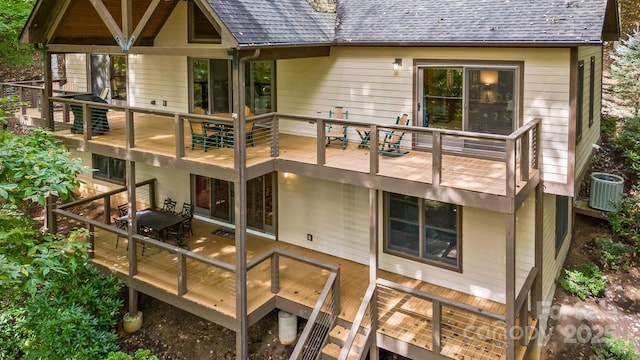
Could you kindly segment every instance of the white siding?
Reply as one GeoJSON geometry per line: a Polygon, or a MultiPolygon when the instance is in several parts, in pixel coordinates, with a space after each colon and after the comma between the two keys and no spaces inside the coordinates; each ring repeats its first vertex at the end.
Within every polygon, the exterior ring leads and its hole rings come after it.
{"type": "MultiPolygon", "coordinates": [[[[161,168],[136,162],[136,182],[140,182],[154,178],[158,180],[156,189],[158,206],[160,206],[163,199],[170,197],[177,201],[178,210],[180,210],[183,202],[190,202],[190,176],[188,172],[183,171],[179,171],[173,168],[161,168]],[[174,184],[183,184],[181,187],[174,184]]],[[[101,193],[123,187],[123,185],[116,184],[92,178],[91,173],[81,174],[80,179],[83,183],[83,187],[89,189],[93,192],[97,192],[101,193]]],[[[70,150],[73,157],[79,158],[89,170],[92,166],[92,153],[80,152],[74,150],[70,150]]],[[[126,194],[123,194],[123,202],[126,201],[126,194]]]]}
{"type": "MultiPolygon", "coordinates": [[[[467,60],[524,61],[524,92],[522,103],[525,123],[539,116],[543,121],[542,143],[544,156],[543,165],[543,176],[546,181],[567,183],[569,119],[569,93],[570,51],[566,49],[554,49],[438,48],[353,48],[341,47],[332,49],[329,57],[277,61],[278,111],[286,113],[298,113],[306,115],[327,117],[329,110],[338,105],[349,111],[349,119],[391,124],[400,113],[412,114],[414,85],[413,60],[442,59],[444,63],[451,60],[462,61],[467,60]],[[403,65],[396,73],[392,69],[393,58],[403,58],[403,65]]],[[[287,123],[282,123],[283,131],[306,134],[314,127],[302,126],[296,128],[287,123]]]]}
{"type": "Polygon", "coordinates": [[[188,77],[187,58],[183,56],[134,55],[129,55],[129,101],[131,106],[154,109],[165,111],[188,112],[188,77]],[[167,100],[167,106],[162,105],[163,100],[167,100]],[[151,105],[152,100],[156,100],[156,105],[151,105]]]}
{"type": "Polygon", "coordinates": [[[578,53],[578,60],[584,61],[583,102],[583,107],[581,110],[583,115],[582,138],[576,146],[575,183],[576,183],[575,192],[579,191],[580,178],[578,178],[584,170],[588,167],[592,152],[592,144],[597,143],[600,137],[601,102],[602,70],[602,55],[600,47],[580,47],[578,53]],[[594,82],[594,94],[593,103],[590,103],[590,81],[591,57],[595,57],[594,71],[595,69],[594,82]],[[593,114],[593,123],[589,127],[589,109],[591,105],[594,109],[593,114]]]}
{"type": "Polygon", "coordinates": [[[88,88],[87,80],[88,81],[86,54],[65,54],[65,62],[66,78],[68,83],[76,83],[78,86],[78,91],[86,92],[88,88]]]}
{"type": "Polygon", "coordinates": [[[278,240],[336,256],[364,264],[369,264],[369,191],[365,188],[319,180],[293,174],[285,175],[281,173],[278,178],[278,240]],[[313,235],[313,241],[307,241],[307,234],[313,235]]]}

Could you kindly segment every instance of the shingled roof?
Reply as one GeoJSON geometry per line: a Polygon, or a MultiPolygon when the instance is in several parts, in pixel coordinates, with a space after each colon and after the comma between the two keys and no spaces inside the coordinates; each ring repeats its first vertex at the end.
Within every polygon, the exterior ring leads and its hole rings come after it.
{"type": "Polygon", "coordinates": [[[333,43],[335,36],[335,13],[318,12],[305,0],[207,0],[213,10],[224,24],[232,33],[240,45],[278,45],[301,44],[322,44],[333,43]]]}
{"type": "Polygon", "coordinates": [[[410,44],[471,43],[602,43],[607,5],[607,0],[409,0],[338,0],[338,24],[336,36],[337,43],[365,43],[390,44],[405,43],[410,44]]]}
{"type": "Polygon", "coordinates": [[[610,32],[618,32],[617,12],[614,1],[596,0],[337,0],[337,13],[322,13],[314,11],[307,0],[207,0],[213,10],[236,38],[241,46],[324,43],[343,44],[415,45],[444,44],[527,44],[536,43],[549,45],[558,44],[603,43],[606,23],[606,17],[613,18],[610,32]]]}

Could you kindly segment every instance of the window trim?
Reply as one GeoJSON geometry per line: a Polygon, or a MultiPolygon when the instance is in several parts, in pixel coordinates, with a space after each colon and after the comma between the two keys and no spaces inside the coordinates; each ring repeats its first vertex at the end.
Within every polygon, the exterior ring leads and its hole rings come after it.
{"type": "MultiPolygon", "coordinates": [[[[460,273],[463,272],[462,237],[462,211],[463,207],[455,204],[447,203],[456,206],[457,222],[456,226],[457,246],[457,260],[456,265],[431,259],[421,255],[413,256],[407,253],[392,249],[389,245],[390,197],[392,193],[384,192],[383,225],[383,253],[402,258],[408,260],[460,273]]],[[[417,198],[419,206],[418,214],[419,236],[419,241],[423,243],[424,223],[424,198],[417,198]]]]}
{"type": "Polygon", "coordinates": [[[595,109],[594,111],[595,102],[594,104],[595,90],[595,56],[591,56],[590,61],[590,75],[589,73],[590,78],[589,99],[589,129],[593,125],[594,121],[594,115],[595,109]]]}
{"type": "Polygon", "coordinates": [[[576,144],[579,143],[582,138],[583,130],[583,122],[584,118],[583,114],[584,100],[584,60],[579,60],[577,68],[576,100],[575,113],[575,124],[576,140],[576,144]]]}
{"type": "Polygon", "coordinates": [[[569,197],[565,196],[556,195],[555,206],[555,255],[557,256],[564,243],[568,236],[569,224],[569,197]],[[563,212],[562,217],[558,216],[559,212],[563,212]],[[562,227],[561,232],[558,230],[562,227]]]}
{"type": "MultiPolygon", "coordinates": [[[[432,59],[418,58],[413,61],[414,74],[413,77],[413,109],[412,114],[414,121],[418,121],[417,126],[421,126],[421,118],[419,115],[422,99],[420,99],[420,68],[429,67],[460,67],[463,71],[463,89],[462,94],[463,108],[466,108],[469,96],[468,92],[466,74],[469,68],[474,69],[497,69],[514,70],[515,79],[514,90],[512,97],[515,117],[514,122],[515,129],[520,128],[523,124],[523,108],[522,104],[524,92],[524,61],[484,60],[437,59],[432,59]]],[[[466,124],[468,120],[464,113],[463,123],[466,124]]]]}
{"type": "Polygon", "coordinates": [[[95,179],[121,185],[126,185],[126,171],[125,160],[104,155],[94,153],[92,156],[92,178],[95,179]],[[123,170],[122,179],[113,177],[112,172],[111,165],[112,161],[118,161],[123,163],[122,168],[123,170]],[[107,172],[106,176],[101,176],[102,172],[98,171],[98,168],[95,166],[96,162],[96,157],[100,157],[106,159],[107,163],[107,172]]]}

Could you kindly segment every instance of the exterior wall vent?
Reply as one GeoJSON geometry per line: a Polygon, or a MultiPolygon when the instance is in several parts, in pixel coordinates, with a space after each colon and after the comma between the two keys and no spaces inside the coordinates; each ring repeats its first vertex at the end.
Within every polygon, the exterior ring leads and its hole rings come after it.
{"type": "Polygon", "coordinates": [[[624,180],[621,176],[605,173],[595,172],[591,174],[591,183],[589,205],[592,208],[603,211],[614,211],[622,198],[624,187],[624,180]]]}
{"type": "Polygon", "coordinates": [[[335,13],[336,11],[336,0],[307,0],[314,9],[314,10],[318,12],[335,13]]]}

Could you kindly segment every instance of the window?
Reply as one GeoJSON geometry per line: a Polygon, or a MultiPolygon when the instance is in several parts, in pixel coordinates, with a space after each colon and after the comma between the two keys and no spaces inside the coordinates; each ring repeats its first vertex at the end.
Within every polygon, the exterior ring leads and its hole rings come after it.
{"type": "Polygon", "coordinates": [[[93,154],[92,159],[92,166],[94,170],[93,175],[94,178],[108,181],[120,184],[125,184],[125,162],[124,160],[101,155],[93,154]]]}
{"type": "Polygon", "coordinates": [[[191,43],[204,43],[217,44],[221,43],[221,35],[218,27],[213,25],[199,7],[195,3],[190,1],[188,4],[188,16],[189,32],[188,41],[191,43]]]}
{"type": "MultiPolygon", "coordinates": [[[[206,114],[231,112],[233,99],[231,75],[231,61],[227,59],[210,59],[192,58],[190,62],[190,70],[192,99],[192,109],[202,108],[206,114]]],[[[253,113],[257,115],[273,111],[274,97],[273,85],[274,73],[274,61],[257,61],[247,63],[245,69],[245,87],[246,103],[253,113]]]]}
{"type": "Polygon", "coordinates": [[[385,252],[396,255],[460,271],[461,269],[459,232],[460,214],[458,206],[446,203],[403,195],[390,193],[386,195],[386,220],[385,252]]]}
{"type": "Polygon", "coordinates": [[[556,219],[555,223],[556,227],[555,236],[555,240],[556,254],[560,249],[566,237],[568,231],[569,215],[569,198],[565,196],[560,196],[556,195],[556,219]]]}
{"type": "Polygon", "coordinates": [[[579,61],[577,75],[577,86],[576,107],[575,111],[576,115],[575,117],[576,125],[575,123],[576,135],[576,143],[580,141],[581,139],[583,127],[583,106],[584,84],[584,61],[579,61]]]}
{"type": "Polygon", "coordinates": [[[126,101],[127,97],[127,80],[126,82],[127,66],[126,55],[111,55],[110,68],[111,99],[116,100],[121,100],[126,101]]]}
{"type": "Polygon", "coordinates": [[[509,134],[514,131],[517,126],[518,75],[520,68],[520,64],[498,64],[494,65],[480,64],[470,64],[450,65],[423,61],[417,63],[418,105],[417,110],[418,126],[499,134],[509,134]]]}
{"type": "Polygon", "coordinates": [[[593,55],[590,60],[590,77],[589,100],[589,127],[593,126],[594,118],[594,110],[595,102],[594,104],[595,82],[595,58],[593,55]]]}
{"type": "MultiPolygon", "coordinates": [[[[192,190],[195,201],[197,213],[219,220],[230,223],[235,223],[235,206],[234,183],[228,181],[196,175],[193,176],[192,190]]],[[[275,232],[273,214],[274,209],[273,198],[273,190],[275,186],[275,174],[268,174],[263,176],[252,179],[247,182],[247,209],[246,218],[248,227],[254,229],[270,233],[275,232]]]]}

